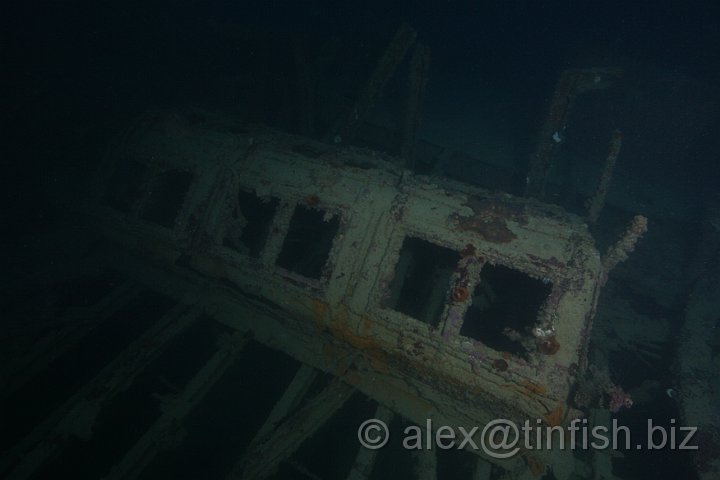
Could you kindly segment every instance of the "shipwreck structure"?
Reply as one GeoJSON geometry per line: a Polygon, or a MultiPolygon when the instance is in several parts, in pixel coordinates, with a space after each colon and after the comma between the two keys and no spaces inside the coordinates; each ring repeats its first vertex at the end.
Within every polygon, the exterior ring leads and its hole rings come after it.
{"type": "MultiPolygon", "coordinates": [[[[607,271],[584,222],[554,206],[441,179],[414,175],[374,152],[324,144],[198,111],[171,112],[157,111],[142,116],[110,149],[90,208],[105,238],[108,263],[148,283],[177,301],[202,310],[220,322],[341,381],[339,392],[354,388],[412,422],[474,427],[502,417],[521,424],[528,419],[556,427],[579,415],[569,404],[575,377],[585,368],[587,341],[598,296],[607,271]]],[[[566,474],[578,468],[570,452],[524,451],[512,459],[499,461],[508,471],[541,473],[546,465],[566,474]]],[[[248,479],[270,474],[284,456],[237,468],[248,479]]],[[[266,442],[281,442],[266,431],[266,442]]]]}
{"type": "MultiPolygon", "coordinates": [[[[333,71],[349,50],[335,47],[311,53],[307,39],[292,39],[296,76],[284,85],[297,94],[296,116],[265,80],[278,74],[261,65],[259,80],[231,81],[232,91],[248,93],[242,115],[272,121],[260,113],[278,111],[279,125],[303,134],[293,135],[214,112],[193,108],[148,111],[115,137],[104,158],[82,215],[93,225],[74,238],[71,261],[54,258],[3,307],[16,317],[1,337],[0,406],[4,413],[0,443],[0,477],[9,479],[80,478],[370,479],[391,477],[401,468],[406,478],[487,480],[572,479],[615,480],[612,451],[571,451],[567,426],[584,415],[591,425],[609,426],[613,413],[632,404],[629,394],[611,381],[608,343],[624,352],[645,344],[646,364],[660,359],[662,333],[648,339],[638,318],[658,324],[625,303],[610,313],[624,329],[605,327],[603,353],[594,345],[589,367],[588,345],[596,308],[610,271],[627,257],[648,227],[645,217],[637,215],[619,240],[601,255],[589,230],[603,211],[624,135],[614,125],[596,189],[588,184],[566,206],[585,204],[586,211],[576,215],[546,201],[556,201],[558,152],[565,153],[579,97],[611,87],[623,74],[615,68],[568,69],[560,75],[526,175],[418,137],[431,53],[410,26],[402,24],[354,99],[343,81],[324,79],[317,71],[333,71]],[[464,428],[476,441],[451,458],[444,449],[368,449],[356,434],[362,420],[384,420],[393,438],[407,425],[464,428]],[[544,429],[565,449],[530,439],[496,450],[482,441],[482,428],[499,418],[544,429]],[[392,121],[372,116],[388,85],[393,87],[392,121]],[[470,166],[482,175],[475,186],[462,182],[470,166]],[[523,193],[518,197],[488,188],[523,193]]],[[[716,308],[716,257],[720,223],[711,207],[702,254],[697,256],[693,300],[687,305],[681,348],[678,402],[684,422],[704,426],[695,465],[703,479],[717,476],[718,428],[712,401],[720,387],[712,382],[718,347],[716,308]]],[[[247,41],[244,32],[228,28],[227,42],[247,41]]],[[[664,392],[675,401],[675,389],[664,392]]]]}
{"type": "MultiPolygon", "coordinates": [[[[82,268],[68,279],[72,291],[46,301],[55,318],[47,335],[41,322],[28,335],[26,351],[11,360],[1,378],[5,392],[0,399],[8,411],[27,411],[7,422],[8,436],[19,441],[0,445],[0,475],[14,479],[56,477],[59,472],[95,478],[156,478],[176,467],[194,437],[187,418],[207,403],[218,385],[235,384],[258,372],[282,392],[255,406],[258,422],[235,428],[250,438],[219,444],[232,468],[215,467],[215,478],[268,478],[290,465],[292,478],[374,478],[379,452],[354,444],[357,453],[344,471],[316,475],[297,454],[340,409],[364,409],[350,400],[359,396],[375,405],[366,418],[474,430],[499,419],[559,430],[583,415],[575,398],[600,389],[581,387],[595,307],[609,271],[625,259],[647,227],[645,217],[637,216],[620,239],[601,256],[587,227],[600,213],[622,137],[617,132],[600,185],[585,219],[541,200],[550,167],[574,97],[590,86],[601,89],[606,71],[582,70],[563,74],[536,154],[531,160],[525,198],[484,189],[457,181],[413,173],[415,137],[428,55],[421,45],[411,61],[413,79],[398,158],[346,144],[357,132],[360,117],[353,114],[325,143],[195,108],[149,111],[114,139],[104,159],[85,209],[96,233],[83,249],[82,268]],[[55,375],[84,365],[72,381],[55,389],[55,375]],[[79,474],[73,459],[87,456],[92,453],[79,474]],[[128,403],[144,413],[137,419],[128,403]],[[251,369],[239,376],[236,366],[251,369]]],[[[571,450],[523,444],[513,453],[466,447],[473,455],[472,479],[535,479],[551,469],[558,478],[612,478],[610,456],[576,456],[571,450]]],[[[414,40],[413,32],[402,27],[352,112],[365,112],[414,40]]],[[[437,451],[414,452],[416,478],[441,478],[437,451]]]]}

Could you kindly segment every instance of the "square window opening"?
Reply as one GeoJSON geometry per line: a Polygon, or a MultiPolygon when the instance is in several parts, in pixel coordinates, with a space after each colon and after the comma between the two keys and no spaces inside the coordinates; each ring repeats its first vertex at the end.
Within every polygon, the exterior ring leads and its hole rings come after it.
{"type": "Polygon", "coordinates": [[[239,253],[258,259],[266,243],[272,227],[272,222],[280,200],[274,197],[264,199],[244,190],[238,190],[237,203],[232,215],[232,220],[226,231],[223,242],[224,246],[231,248],[239,253]]]}
{"type": "Polygon", "coordinates": [[[446,301],[452,275],[456,268],[459,257],[459,253],[451,249],[437,245],[421,239],[412,237],[406,237],[403,243],[393,279],[389,287],[390,293],[386,306],[392,309],[435,327],[439,325],[446,301]]]}
{"type": "Polygon", "coordinates": [[[328,212],[322,210],[301,205],[296,205],[281,251],[276,262],[278,266],[312,279],[320,280],[331,251],[334,239],[339,229],[340,224],[339,217],[335,215],[330,216],[328,212]]]}
{"type": "Polygon", "coordinates": [[[193,175],[189,172],[174,170],[170,170],[159,174],[153,183],[152,190],[147,200],[142,217],[145,220],[153,222],[165,227],[172,228],[176,218],[183,204],[185,197],[193,179],[193,175]]]}
{"type": "Polygon", "coordinates": [[[534,340],[531,331],[535,325],[539,312],[552,290],[552,285],[532,277],[522,272],[505,266],[488,264],[483,267],[478,284],[473,293],[472,304],[467,311],[459,334],[477,340],[497,351],[506,352],[525,358],[531,350],[534,340]]]}

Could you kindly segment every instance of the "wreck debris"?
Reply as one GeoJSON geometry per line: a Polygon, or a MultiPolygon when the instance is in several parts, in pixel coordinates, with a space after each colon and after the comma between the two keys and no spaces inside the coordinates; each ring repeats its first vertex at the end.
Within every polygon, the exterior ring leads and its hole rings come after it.
{"type": "Polygon", "coordinates": [[[160,452],[171,449],[178,445],[185,434],[181,421],[192,412],[193,408],[201,402],[210,390],[220,379],[225,371],[232,365],[249,341],[245,333],[238,331],[225,341],[223,345],[190,381],[182,393],[176,396],[169,396],[162,407],[163,413],[118,464],[111,470],[109,478],[131,478],[138,475],[152,460],[160,452]]]}
{"type": "Polygon", "coordinates": [[[586,371],[582,378],[579,379],[574,396],[574,405],[585,410],[598,409],[602,409],[607,410],[612,413],[617,413],[623,409],[632,407],[633,402],[630,396],[619,386],[612,382],[607,371],[591,365],[586,371]]]}
{"type": "MultiPolygon", "coordinates": [[[[619,480],[620,478],[613,473],[613,453],[605,451],[599,451],[594,455],[593,462],[593,480],[607,479],[610,480],[619,480]]],[[[612,415],[609,410],[600,408],[591,409],[590,417],[590,421],[593,426],[598,426],[606,428],[610,431],[612,427],[612,415]]]]}
{"type": "Polygon", "coordinates": [[[563,142],[563,136],[576,99],[578,95],[588,91],[602,89],[609,87],[615,78],[619,77],[622,72],[615,68],[592,68],[588,69],[568,69],[562,72],[556,86],[548,115],[540,134],[540,139],[536,150],[530,160],[525,189],[525,196],[544,199],[547,179],[555,157],[563,142]]]}
{"type": "Polygon", "coordinates": [[[413,450],[412,453],[415,460],[414,472],[416,476],[417,480],[438,480],[438,468],[437,449],[421,449],[419,450],[413,450]]]}
{"type": "MultiPolygon", "coordinates": [[[[119,282],[108,293],[106,297],[101,299],[98,303],[84,308],[83,317],[93,321],[88,320],[81,322],[67,320],[71,312],[63,312],[58,323],[54,323],[54,328],[48,328],[49,324],[40,326],[49,333],[34,341],[30,347],[8,359],[3,359],[6,370],[0,374],[0,401],[7,401],[9,396],[41,372],[46,370],[55,358],[59,357],[78,345],[84,336],[111,318],[121,306],[125,305],[138,296],[140,292],[138,285],[123,279],[115,279],[106,283],[110,285],[119,282]]],[[[97,272],[93,272],[93,284],[99,283],[95,278],[97,272]]],[[[101,275],[109,275],[106,271],[101,275]]]]}
{"type": "Polygon", "coordinates": [[[588,211],[587,218],[590,223],[596,222],[605,204],[606,197],[611,181],[613,172],[622,144],[622,134],[619,130],[615,130],[612,135],[610,146],[610,150],[606,159],[605,164],[596,192],[588,201],[586,205],[588,211]]]}
{"type": "Polygon", "coordinates": [[[629,253],[633,251],[637,242],[647,231],[647,218],[641,215],[636,215],[617,242],[608,249],[602,260],[603,267],[605,276],[604,280],[607,280],[607,273],[614,269],[616,265],[624,261],[628,258],[629,253]]]}
{"type": "MultiPolygon", "coordinates": [[[[720,272],[717,267],[720,260],[718,246],[717,232],[702,239],[709,244],[700,246],[698,254],[705,267],[693,278],[694,285],[684,312],[684,321],[679,340],[677,370],[677,390],[672,396],[678,403],[681,418],[683,425],[698,427],[696,437],[691,442],[698,447],[691,455],[699,479],[708,480],[720,478],[720,413],[717,408],[720,395],[720,317],[720,272]]],[[[717,211],[712,211],[709,216],[709,221],[717,220],[717,211]]]]}
{"type": "MultiPolygon", "coordinates": [[[[359,448],[354,462],[350,472],[347,477],[348,480],[367,480],[371,478],[373,469],[379,450],[377,449],[359,448]]],[[[372,417],[381,421],[386,425],[390,425],[394,417],[394,413],[385,406],[379,405],[372,417]]]]}
{"type": "MultiPolygon", "coordinates": [[[[132,189],[120,189],[110,203],[107,192],[99,191],[95,213],[99,227],[112,244],[151,266],[157,288],[214,313],[213,318],[231,328],[254,333],[256,341],[287,353],[309,367],[326,372],[414,423],[423,424],[427,418],[449,425],[478,425],[495,418],[543,418],[553,406],[569,417],[577,412],[566,405],[584,351],[604,267],[585,224],[558,207],[445,180],[400,173],[393,165],[365,151],[327,146],[302,138],[243,125],[207,112],[193,112],[191,119],[203,119],[201,127],[189,120],[181,122],[184,130],[157,128],[168,124],[165,111],[148,113],[109,155],[99,181],[113,191],[117,174],[133,161],[138,167],[127,171],[127,184],[151,185],[168,172],[181,172],[190,182],[175,182],[156,194],[157,215],[146,215],[147,200],[132,189]]],[[[276,457],[250,461],[242,475],[268,473],[308,438],[297,431],[305,420],[295,419],[277,427],[293,436],[258,439],[256,444],[279,449],[276,457]]],[[[560,468],[559,460],[539,451],[537,461],[560,468]]],[[[522,459],[503,461],[503,467],[528,469],[522,459]]],[[[112,255],[106,260],[121,270],[126,266],[112,255]]],[[[307,411],[308,416],[326,418],[320,410],[307,411]]]]}
{"type": "MultiPolygon", "coordinates": [[[[302,365],[280,399],[276,404],[266,419],[262,426],[255,435],[249,446],[245,450],[245,452],[257,451],[261,449],[263,443],[268,441],[272,436],[274,431],[281,426],[284,421],[300,406],[303,399],[307,394],[312,384],[317,378],[320,372],[306,365],[302,365]]],[[[239,459],[231,469],[230,473],[227,477],[228,480],[242,477],[245,466],[250,460],[246,453],[240,452],[239,459]]]]}
{"type": "Polygon", "coordinates": [[[310,402],[288,418],[265,438],[254,440],[253,447],[246,452],[247,461],[242,467],[242,473],[235,472],[228,478],[257,479],[266,478],[274,472],[281,462],[289,458],[307,438],[311,437],[336,411],[341,408],[355,391],[352,387],[336,379],[322,391],[310,402]]]}
{"type": "Polygon", "coordinates": [[[0,469],[8,474],[5,478],[14,479],[29,478],[44,462],[55,455],[80,434],[82,438],[89,437],[95,426],[98,406],[125,389],[140,374],[150,361],[158,357],[162,351],[162,347],[167,345],[193,322],[197,321],[201,314],[197,309],[177,306],[160,319],[148,332],[141,336],[116,358],[108,364],[103,369],[93,380],[86,384],[74,395],[69,398],[14,446],[12,450],[3,457],[0,469]],[[9,471],[6,462],[17,457],[23,459],[9,471]],[[84,426],[79,431],[77,422],[80,417],[84,426]],[[155,348],[147,348],[150,344],[155,348]]]}

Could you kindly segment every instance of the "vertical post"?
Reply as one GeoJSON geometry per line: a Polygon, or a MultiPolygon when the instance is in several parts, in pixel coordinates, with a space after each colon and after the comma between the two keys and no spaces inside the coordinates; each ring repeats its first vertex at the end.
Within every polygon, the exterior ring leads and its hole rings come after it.
{"type": "Polygon", "coordinates": [[[587,204],[588,213],[587,218],[588,222],[592,223],[596,222],[605,204],[606,195],[611,182],[614,167],[622,145],[622,133],[616,129],[613,133],[610,146],[610,150],[606,159],[605,166],[598,186],[596,192],[589,200],[587,204]]]}
{"type": "Polygon", "coordinates": [[[566,70],[561,75],[556,85],[549,113],[542,129],[538,146],[530,161],[525,189],[525,196],[541,199],[544,197],[547,177],[553,162],[562,142],[562,136],[567,124],[567,119],[574,104],[576,95],[577,77],[577,72],[570,70],[566,70]]]}
{"type": "Polygon", "coordinates": [[[300,134],[312,137],[315,133],[315,104],[313,84],[312,79],[311,62],[307,39],[303,36],[299,36],[295,39],[294,46],[294,57],[297,75],[298,100],[298,129],[300,134]]]}
{"type": "MultiPolygon", "coordinates": [[[[346,480],[366,480],[372,477],[372,473],[379,451],[375,449],[369,449],[361,445],[356,456],[355,462],[346,480]]],[[[389,426],[393,420],[394,414],[390,409],[382,405],[378,405],[373,418],[380,420],[389,426]]]]}
{"type": "Polygon", "coordinates": [[[388,80],[394,73],[415,40],[418,33],[408,25],[403,23],[398,30],[377,64],[366,85],[350,113],[335,131],[334,137],[339,138],[341,142],[354,138],[358,127],[365,119],[368,113],[381,93],[388,80]]]}
{"type": "Polygon", "coordinates": [[[403,127],[400,150],[402,158],[408,168],[412,168],[415,164],[415,160],[414,156],[417,130],[420,124],[422,104],[424,100],[428,76],[430,56],[429,47],[423,44],[418,44],[413,53],[410,66],[409,87],[405,119],[403,127]]]}
{"type": "Polygon", "coordinates": [[[573,108],[578,95],[587,91],[604,89],[611,85],[613,80],[623,73],[618,69],[595,69],[568,69],[562,72],[556,86],[547,119],[542,129],[537,149],[530,159],[525,189],[525,196],[541,199],[544,197],[547,179],[554,159],[563,141],[563,134],[567,126],[568,119],[573,108]]]}
{"type": "Polygon", "coordinates": [[[610,247],[602,258],[603,272],[604,277],[603,282],[607,280],[607,275],[615,266],[628,258],[629,253],[633,251],[637,242],[647,231],[647,218],[641,215],[636,215],[616,243],[610,247]]]}

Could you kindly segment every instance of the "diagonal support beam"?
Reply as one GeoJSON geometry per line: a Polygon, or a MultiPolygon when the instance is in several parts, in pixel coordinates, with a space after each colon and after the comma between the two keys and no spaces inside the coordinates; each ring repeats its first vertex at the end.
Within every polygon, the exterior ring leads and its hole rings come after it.
{"type": "Polygon", "coordinates": [[[230,474],[229,479],[261,479],[266,478],[274,473],[282,462],[290,458],[294,452],[324,424],[341,408],[354,392],[354,388],[335,378],[330,385],[279,426],[268,437],[254,439],[244,456],[243,460],[236,465],[236,469],[230,474]]]}
{"type": "Polygon", "coordinates": [[[139,373],[155,358],[161,354],[165,347],[181,332],[197,319],[202,314],[199,310],[180,305],[176,307],[163,317],[147,332],[134,341],[130,346],[104,368],[93,380],[86,384],[60,407],[43,421],[4,456],[0,465],[0,470],[11,468],[13,463],[17,462],[8,478],[15,479],[29,478],[43,463],[61,449],[69,437],[90,438],[94,421],[104,401],[126,388],[139,373]]]}
{"type": "Polygon", "coordinates": [[[141,471],[145,468],[160,451],[171,449],[183,440],[182,421],[199,403],[203,401],[206,395],[234,362],[249,342],[244,332],[238,331],[230,337],[205,365],[189,382],[182,394],[175,398],[171,399],[163,409],[164,413],[159,417],[153,425],[127,453],[121,462],[114,466],[107,478],[113,479],[136,478],[141,471]]]}
{"type": "MultiPolygon", "coordinates": [[[[302,365],[280,399],[273,408],[264,423],[258,431],[245,452],[258,450],[262,444],[270,438],[272,434],[281,424],[300,404],[315,380],[319,376],[319,371],[306,364],[302,365]]],[[[239,455],[240,460],[233,466],[227,479],[237,478],[241,475],[244,465],[247,461],[246,455],[239,455]]]]}
{"type": "MultiPolygon", "coordinates": [[[[353,466],[348,476],[348,480],[366,480],[370,478],[379,450],[375,449],[368,449],[360,446],[353,466]]],[[[389,426],[395,414],[389,409],[383,405],[379,405],[373,418],[380,420],[389,426]]]]}
{"type": "Polygon", "coordinates": [[[402,24],[381,57],[352,110],[341,125],[336,129],[336,133],[344,141],[350,140],[355,136],[358,127],[366,119],[367,115],[381,94],[385,86],[405,57],[409,49],[415,41],[417,32],[406,24],[402,24]]]}

